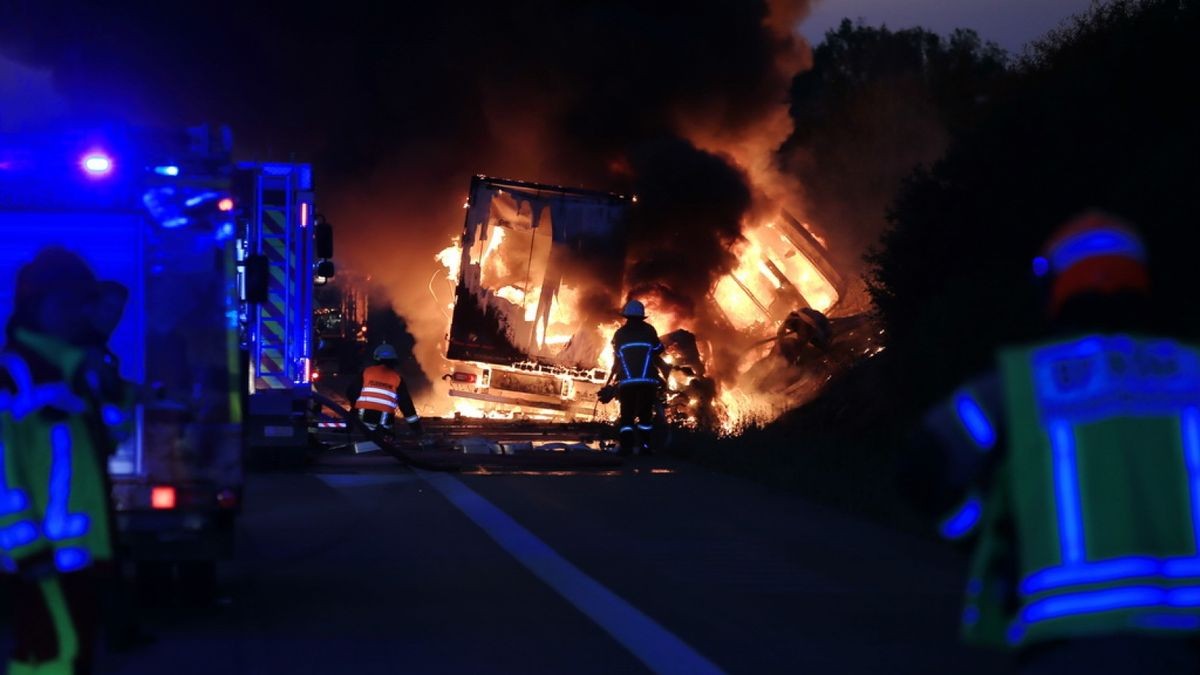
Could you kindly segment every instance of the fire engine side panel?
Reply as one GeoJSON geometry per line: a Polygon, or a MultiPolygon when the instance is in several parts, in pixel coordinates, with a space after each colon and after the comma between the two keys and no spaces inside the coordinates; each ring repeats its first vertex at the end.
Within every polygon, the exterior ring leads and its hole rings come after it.
{"type": "Polygon", "coordinates": [[[311,171],[305,164],[242,164],[242,199],[250,212],[248,233],[252,251],[267,256],[270,272],[267,302],[250,307],[251,342],[249,346],[256,391],[307,391],[312,360],[313,246],[311,229],[313,205],[311,171]]]}

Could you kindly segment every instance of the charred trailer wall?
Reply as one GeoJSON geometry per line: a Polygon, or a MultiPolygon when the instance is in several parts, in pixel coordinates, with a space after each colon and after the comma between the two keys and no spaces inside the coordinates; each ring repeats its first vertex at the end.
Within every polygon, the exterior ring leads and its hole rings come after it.
{"type": "Polygon", "coordinates": [[[462,256],[446,358],[506,365],[531,361],[573,368],[595,367],[606,345],[598,327],[615,319],[614,309],[620,304],[630,199],[614,194],[477,176],[473,178],[461,242],[462,256]]]}

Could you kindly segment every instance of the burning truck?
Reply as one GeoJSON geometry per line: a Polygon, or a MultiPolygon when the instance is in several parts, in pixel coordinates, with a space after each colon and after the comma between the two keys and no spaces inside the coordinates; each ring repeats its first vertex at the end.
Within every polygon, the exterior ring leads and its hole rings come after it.
{"type": "Polygon", "coordinates": [[[474,416],[520,416],[538,418],[596,418],[611,413],[596,397],[607,378],[612,358],[606,345],[617,325],[605,312],[619,294],[625,253],[623,243],[633,198],[614,194],[477,176],[472,181],[461,240],[438,255],[456,286],[446,352],[449,367],[444,377],[457,411],[474,416]]]}
{"type": "MultiPolygon", "coordinates": [[[[600,403],[597,395],[612,370],[611,337],[620,323],[616,311],[625,297],[626,237],[637,197],[479,176],[472,178],[462,236],[437,255],[453,287],[442,380],[455,412],[464,416],[563,420],[611,419],[616,405],[600,403]]],[[[782,209],[775,218],[744,226],[733,251],[737,264],[707,289],[708,306],[696,317],[678,318],[664,306],[656,313],[656,298],[645,297],[667,349],[663,365],[668,417],[679,422],[729,428],[745,416],[771,417],[789,406],[783,395],[800,404],[820,384],[796,357],[795,340],[786,328],[807,315],[821,318],[837,308],[846,292],[846,280],[831,264],[822,241],[782,209]],[[780,348],[791,340],[793,352],[780,348]]],[[[872,354],[874,349],[857,334],[872,334],[858,317],[824,322],[824,331],[833,330],[813,362],[829,366],[839,332],[852,336],[851,345],[840,348],[850,359],[872,354]]]]}

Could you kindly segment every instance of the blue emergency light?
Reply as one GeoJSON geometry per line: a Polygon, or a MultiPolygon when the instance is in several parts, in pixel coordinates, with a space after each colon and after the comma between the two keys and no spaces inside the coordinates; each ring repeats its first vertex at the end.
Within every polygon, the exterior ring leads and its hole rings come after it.
{"type": "Polygon", "coordinates": [[[101,178],[110,175],[114,167],[114,163],[112,157],[101,151],[91,151],[84,155],[80,162],[80,166],[90,177],[101,178]]]}

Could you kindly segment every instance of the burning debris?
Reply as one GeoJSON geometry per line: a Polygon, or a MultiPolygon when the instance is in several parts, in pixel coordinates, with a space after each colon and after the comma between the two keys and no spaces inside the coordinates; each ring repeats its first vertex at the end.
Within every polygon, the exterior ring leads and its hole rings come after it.
{"type": "Polygon", "coordinates": [[[456,412],[468,416],[564,418],[609,418],[615,411],[597,398],[612,366],[610,340],[619,323],[615,308],[630,294],[647,299],[653,320],[664,332],[665,352],[659,367],[664,384],[662,410],[668,420],[680,424],[731,430],[752,420],[766,421],[818,390],[832,371],[855,358],[855,331],[864,320],[828,320],[824,312],[836,309],[845,281],[830,264],[823,245],[800,223],[782,210],[775,219],[741,227],[742,236],[726,247],[728,270],[713,277],[697,267],[658,273],[654,283],[631,288],[631,280],[651,278],[644,260],[628,265],[627,241],[629,224],[638,222],[634,199],[617,195],[476,176],[472,182],[461,239],[436,255],[455,289],[445,350],[447,392],[456,412]],[[698,287],[675,292],[670,282],[692,275],[698,287]]]}

